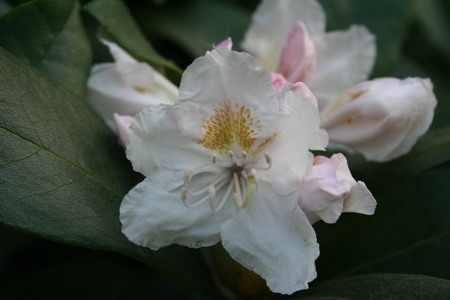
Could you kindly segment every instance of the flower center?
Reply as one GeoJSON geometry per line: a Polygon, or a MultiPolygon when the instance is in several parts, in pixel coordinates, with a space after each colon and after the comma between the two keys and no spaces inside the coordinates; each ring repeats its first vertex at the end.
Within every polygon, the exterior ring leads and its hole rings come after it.
{"type": "Polygon", "coordinates": [[[260,140],[255,137],[261,129],[260,121],[257,115],[244,105],[236,103],[232,104],[230,100],[226,100],[217,108],[213,112],[210,117],[206,119],[202,127],[203,131],[203,138],[197,142],[206,148],[213,150],[222,155],[232,151],[235,145],[239,147],[244,152],[250,154],[256,154],[260,152],[276,138],[276,133],[265,139],[260,140]]]}
{"type": "Polygon", "coordinates": [[[250,198],[255,187],[256,174],[257,170],[268,170],[271,166],[271,157],[266,153],[264,154],[267,165],[263,167],[253,164],[248,161],[246,152],[242,152],[239,157],[230,151],[229,155],[229,159],[223,161],[213,156],[211,163],[201,165],[193,169],[187,169],[184,179],[184,185],[182,189],[182,199],[185,205],[189,207],[196,207],[209,199],[210,201],[212,210],[216,212],[220,210],[224,205],[231,196],[235,204],[238,209],[242,209],[246,207],[249,202],[250,198]],[[216,166],[224,168],[219,176],[208,185],[200,190],[194,191],[189,187],[193,177],[193,173],[210,166],[216,166]],[[219,191],[223,191],[222,198],[217,201],[216,196],[219,191]]]}
{"type": "Polygon", "coordinates": [[[271,166],[271,157],[266,153],[261,153],[277,136],[276,132],[268,138],[256,138],[262,127],[259,118],[252,110],[241,104],[233,104],[229,99],[220,104],[206,120],[202,126],[203,132],[203,138],[197,142],[208,149],[215,151],[218,156],[214,155],[211,162],[186,171],[182,193],[182,199],[186,206],[193,207],[201,204],[209,199],[213,210],[218,211],[223,207],[229,198],[233,199],[237,208],[242,209],[247,206],[255,186],[256,170],[268,170],[271,166]],[[197,191],[191,190],[190,185],[194,173],[201,174],[200,169],[212,166],[224,168],[222,173],[207,186],[197,191]],[[265,166],[257,165],[265,157],[265,166]],[[220,191],[221,199],[215,200],[220,191]]]}

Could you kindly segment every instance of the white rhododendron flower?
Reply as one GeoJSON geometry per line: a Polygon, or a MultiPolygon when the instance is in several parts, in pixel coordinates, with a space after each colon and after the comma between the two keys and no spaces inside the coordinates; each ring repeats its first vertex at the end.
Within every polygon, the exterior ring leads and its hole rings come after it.
{"type": "Polygon", "coordinates": [[[327,143],[326,131],[320,129],[318,112],[304,86],[296,89],[282,88],[278,91],[273,88],[269,75],[251,55],[223,49],[216,49],[195,60],[183,74],[178,102],[174,105],[149,106],[137,115],[131,129],[127,152],[135,170],[147,177],[126,195],[120,207],[120,217],[123,232],[132,242],[155,250],[175,243],[193,248],[213,245],[220,241],[233,259],[263,277],[272,291],[287,294],[307,288],[309,282],[316,277],[314,262],[320,253],[315,233],[308,219],[298,205],[297,190],[299,183],[308,173],[314,159],[309,149],[323,150],[327,143]]]}
{"type": "Polygon", "coordinates": [[[367,79],[372,69],[376,55],[375,38],[364,26],[355,25],[346,31],[325,32],[325,15],[322,8],[316,0],[263,0],[253,16],[252,24],[246,34],[242,45],[244,49],[255,55],[262,65],[270,71],[281,73],[290,82],[296,82],[301,81],[307,83],[318,99],[320,109],[356,83],[367,79]]]}
{"type": "Polygon", "coordinates": [[[107,45],[115,61],[114,63],[105,63],[94,65],[91,72],[88,82],[87,98],[88,102],[114,132],[121,135],[120,143],[125,144],[124,139],[127,138],[123,129],[124,123],[115,123],[121,120],[114,117],[114,114],[125,116],[133,116],[148,105],[161,103],[172,104],[177,101],[178,93],[178,88],[163,76],[146,63],[140,62],[135,59],[117,45],[102,39],[102,42],[107,45]]]}
{"type": "Polygon", "coordinates": [[[321,113],[323,128],[327,129],[331,141],[336,144],[361,153],[369,160],[381,162],[387,161],[408,153],[419,137],[427,131],[432,121],[437,102],[433,90],[433,86],[429,79],[409,78],[402,80],[394,78],[381,78],[357,84],[327,106],[321,113]]]}
{"type": "Polygon", "coordinates": [[[345,157],[339,153],[333,155],[329,158],[322,156],[315,157],[313,167],[308,175],[299,185],[299,198],[298,203],[312,224],[322,219],[325,223],[335,223],[343,212],[355,212],[370,215],[374,213],[376,206],[376,201],[364,183],[353,178],[349,169],[345,157]]]}

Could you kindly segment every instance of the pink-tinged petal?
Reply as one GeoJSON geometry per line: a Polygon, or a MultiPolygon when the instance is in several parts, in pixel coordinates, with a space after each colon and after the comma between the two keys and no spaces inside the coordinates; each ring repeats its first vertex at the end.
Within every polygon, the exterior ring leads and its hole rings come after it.
{"type": "Polygon", "coordinates": [[[233,43],[231,37],[229,37],[214,47],[216,49],[220,48],[224,48],[230,50],[232,50],[233,43]]]}
{"type": "Polygon", "coordinates": [[[316,236],[314,230],[305,215],[297,205],[295,199],[287,196],[283,197],[274,192],[268,183],[259,182],[257,188],[248,206],[244,209],[239,211],[223,224],[221,234],[223,246],[229,253],[231,257],[266,280],[269,288],[274,292],[285,294],[291,294],[299,290],[308,289],[308,283],[316,277],[316,273],[314,261],[319,256],[319,246],[316,241],[316,236]]]}
{"type": "Polygon", "coordinates": [[[285,77],[282,74],[274,72],[271,72],[270,75],[273,87],[278,91],[287,81],[285,77]]]}
{"type": "Polygon", "coordinates": [[[345,91],[356,83],[367,79],[371,71],[375,61],[376,54],[375,37],[363,26],[353,26],[346,31],[336,31],[327,33],[321,36],[313,37],[314,42],[317,55],[317,61],[316,70],[308,85],[314,93],[318,99],[320,110],[345,91]]]}
{"type": "Polygon", "coordinates": [[[118,131],[119,140],[119,144],[125,148],[128,142],[128,137],[130,133],[130,127],[133,121],[134,120],[132,116],[126,115],[125,116],[119,115],[115,113],[114,116],[116,127],[117,133],[118,131]]]}
{"type": "Polygon", "coordinates": [[[317,58],[314,43],[308,33],[304,24],[300,19],[294,25],[292,30],[284,47],[281,57],[278,72],[284,75],[288,81],[293,83],[298,82],[309,82],[315,71],[317,58]]]}
{"type": "Polygon", "coordinates": [[[403,80],[392,78],[381,78],[375,80],[363,82],[348,90],[344,95],[328,105],[322,112],[322,127],[327,130],[333,143],[344,146],[350,149],[361,153],[369,160],[384,162],[408,153],[419,137],[427,131],[432,121],[436,104],[436,99],[432,90],[432,84],[428,79],[410,78],[403,80]]]}
{"type": "Polygon", "coordinates": [[[323,9],[317,1],[313,0],[285,0],[281,1],[267,0],[263,0],[253,15],[251,24],[246,34],[242,46],[245,50],[255,55],[264,67],[270,71],[276,71],[280,62],[281,54],[296,21],[300,19],[304,22],[307,30],[312,37],[323,34],[325,29],[325,15],[323,9]]]}
{"type": "Polygon", "coordinates": [[[353,178],[349,169],[345,158],[342,154],[338,153],[329,158],[322,156],[315,157],[313,166],[309,174],[299,185],[298,190],[299,194],[298,203],[312,224],[321,219],[327,223],[335,223],[340,216],[342,212],[356,212],[369,215],[373,214],[376,206],[376,202],[372,195],[363,182],[358,182],[353,178]]]}

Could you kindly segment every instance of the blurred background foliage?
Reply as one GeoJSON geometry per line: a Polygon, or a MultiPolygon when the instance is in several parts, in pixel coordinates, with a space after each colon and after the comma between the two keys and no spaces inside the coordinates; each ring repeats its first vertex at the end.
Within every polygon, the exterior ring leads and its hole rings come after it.
{"type": "MultiPolygon", "coordinates": [[[[367,163],[359,156],[348,157],[355,178],[365,181],[379,202],[375,216],[344,215],[336,225],[316,224],[315,228],[321,245],[321,255],[317,262],[318,279],[311,284],[312,289],[305,299],[329,296],[323,290],[333,290],[336,296],[369,299],[378,292],[367,289],[360,294],[347,294],[326,281],[333,278],[376,273],[392,273],[417,274],[450,280],[450,117],[450,1],[446,0],[332,0],[320,0],[327,14],[327,30],[344,30],[354,23],[366,25],[377,37],[378,54],[372,77],[430,77],[434,85],[438,105],[430,132],[419,141],[410,154],[386,164],[367,163]]],[[[106,48],[97,41],[99,23],[102,33],[118,43],[136,57],[162,70],[175,82],[179,81],[180,72],[196,58],[229,36],[233,38],[234,48],[238,49],[259,0],[162,0],[132,1],[98,0],[80,2],[80,14],[89,39],[92,63],[112,61],[106,48]],[[115,8],[110,10],[110,2],[117,2],[115,8]]],[[[0,231],[0,299],[44,298],[67,299],[204,299],[198,291],[194,292],[169,277],[125,256],[59,244],[4,227],[0,231]]],[[[13,0],[0,0],[0,13],[4,13],[27,1],[13,0]]],[[[341,283],[350,289],[373,283],[371,278],[341,283]]],[[[427,277],[414,278],[410,282],[432,282],[427,286],[437,288],[442,286],[427,277]]],[[[7,24],[6,15],[0,18],[0,24],[7,24]]],[[[85,83],[86,75],[81,74],[81,84],[85,83]]],[[[392,290],[401,292],[401,288],[393,286],[392,290]]],[[[84,94],[83,87],[74,93],[84,94]]],[[[196,274],[191,274],[191,280],[196,280],[196,274]]],[[[394,276],[392,280],[406,280],[394,276]]]]}

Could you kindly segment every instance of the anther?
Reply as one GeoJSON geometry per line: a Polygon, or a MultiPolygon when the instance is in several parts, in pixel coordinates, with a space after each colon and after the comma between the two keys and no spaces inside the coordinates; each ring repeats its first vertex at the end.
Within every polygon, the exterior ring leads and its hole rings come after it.
{"type": "Polygon", "coordinates": [[[216,154],[214,154],[212,158],[212,163],[215,164],[216,164],[217,158],[216,154]]]}
{"type": "Polygon", "coordinates": [[[231,159],[234,159],[234,152],[230,150],[228,152],[230,156],[231,159]]]}
{"type": "Polygon", "coordinates": [[[246,159],[247,155],[246,151],[242,151],[242,158],[245,159],[246,159]]]}

